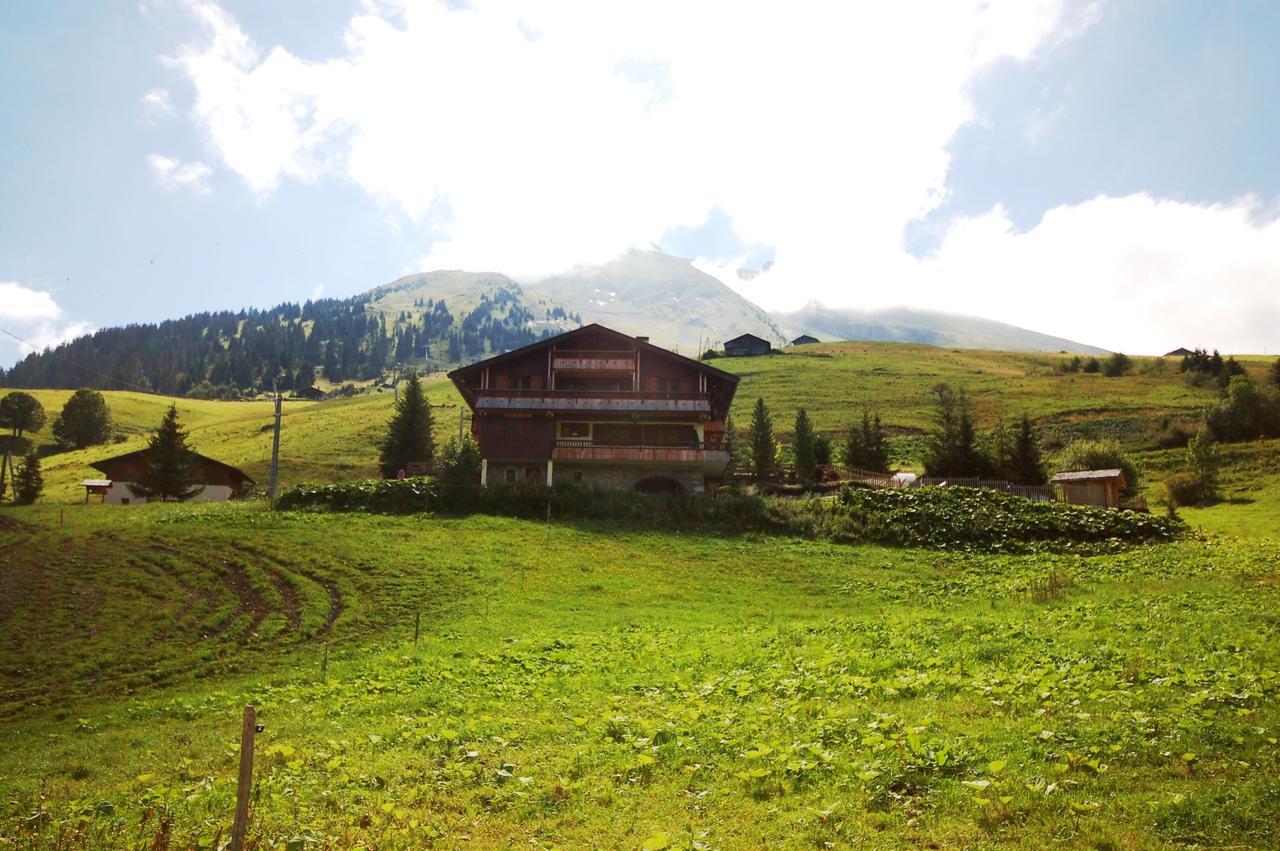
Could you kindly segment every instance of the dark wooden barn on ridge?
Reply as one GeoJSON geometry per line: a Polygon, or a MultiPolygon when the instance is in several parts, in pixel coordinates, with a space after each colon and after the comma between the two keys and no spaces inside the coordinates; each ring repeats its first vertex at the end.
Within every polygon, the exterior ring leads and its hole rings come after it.
{"type": "Polygon", "coordinates": [[[746,333],[725,342],[724,349],[726,356],[753,356],[769,354],[772,348],[771,342],[750,333],[746,333]]]}

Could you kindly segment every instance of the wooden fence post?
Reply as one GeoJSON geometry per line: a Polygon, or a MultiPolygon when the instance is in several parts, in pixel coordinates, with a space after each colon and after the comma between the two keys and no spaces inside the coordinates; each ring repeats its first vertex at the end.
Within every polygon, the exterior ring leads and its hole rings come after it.
{"type": "Polygon", "coordinates": [[[327,666],[329,654],[329,646],[327,642],[324,646],[324,650],[322,662],[321,677],[322,682],[327,682],[327,666]]]}
{"type": "Polygon", "coordinates": [[[420,632],[420,610],[415,612],[415,621],[413,642],[415,647],[417,646],[420,632]]]}
{"type": "Polygon", "coordinates": [[[236,808],[230,843],[230,851],[242,851],[248,825],[253,769],[254,743],[257,728],[255,707],[249,704],[244,709],[236,808]]]}

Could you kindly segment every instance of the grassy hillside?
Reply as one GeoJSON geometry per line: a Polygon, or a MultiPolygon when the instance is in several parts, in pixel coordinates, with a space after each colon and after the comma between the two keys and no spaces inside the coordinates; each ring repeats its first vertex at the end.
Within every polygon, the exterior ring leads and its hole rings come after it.
{"type": "Polygon", "coordinates": [[[748,536],[679,535],[608,526],[535,523],[482,517],[459,520],[267,513],[257,506],[153,506],[123,510],[42,507],[4,512],[0,544],[9,555],[0,596],[0,835],[15,847],[208,847],[230,827],[240,706],[253,701],[260,714],[254,835],[263,847],[665,847],[1040,846],[1275,845],[1280,799],[1276,543],[1186,542],[1104,557],[964,555],[748,536]],[[332,648],[326,679],[319,676],[324,644],[332,648]],[[412,644],[414,612],[421,612],[422,638],[412,644]]]}
{"type": "MultiPolygon", "coordinates": [[[[1000,415],[1013,420],[1026,413],[1033,418],[1050,450],[1076,437],[1113,437],[1135,450],[1153,448],[1161,426],[1178,423],[1194,425],[1202,408],[1216,399],[1216,390],[1189,386],[1172,360],[1137,359],[1134,373],[1120,378],[1057,372],[1061,356],[943,349],[920,345],[885,343],[827,343],[798,347],[770,357],[719,359],[715,365],[743,376],[732,411],[738,428],[746,428],[755,399],[762,395],[770,407],[777,432],[788,440],[795,409],[804,404],[819,431],[840,432],[866,407],[881,414],[895,439],[895,463],[908,466],[919,464],[920,434],[931,426],[931,387],[941,381],[964,387],[974,402],[980,427],[990,427],[1000,415]]],[[[51,456],[44,460],[49,500],[70,502],[84,497],[78,481],[94,474],[86,462],[140,447],[170,402],[175,400],[197,450],[244,469],[265,487],[270,455],[271,402],[219,402],[168,398],[110,391],[106,397],[126,443],[51,456]]],[[[367,477],[376,470],[377,444],[391,409],[390,392],[319,403],[288,401],[284,407],[280,478],[286,484],[367,477]]],[[[438,441],[457,433],[461,399],[443,374],[435,373],[426,386],[436,412],[438,441]]],[[[34,391],[53,420],[71,391],[34,391]]],[[[1261,378],[1271,362],[1260,358],[1242,361],[1261,378]]],[[[36,439],[51,441],[48,427],[36,439]]]]}
{"type": "MultiPolygon", "coordinates": [[[[141,448],[169,405],[176,404],[184,427],[189,430],[189,444],[197,451],[246,470],[264,489],[267,485],[272,442],[273,405],[270,401],[226,402],[179,399],[124,392],[104,393],[117,428],[125,441],[52,455],[42,459],[47,501],[72,502],[84,499],[80,480],[100,475],[87,465],[93,461],[141,448]]],[[[394,398],[390,391],[319,403],[290,400],[283,403],[280,476],[283,487],[303,481],[367,478],[377,474],[377,446],[391,413],[394,398]]],[[[457,434],[461,402],[451,383],[438,374],[424,382],[436,421],[436,435],[438,444],[457,434]]],[[[72,391],[33,391],[53,420],[72,391]]],[[[35,436],[38,442],[51,441],[50,426],[35,436]]]]}
{"type": "MultiPolygon", "coordinates": [[[[930,387],[942,381],[965,389],[973,400],[980,426],[990,426],[1002,412],[1007,419],[1027,414],[1041,424],[1068,424],[1084,420],[1104,421],[1120,432],[1170,416],[1194,419],[1201,408],[1216,399],[1216,390],[1192,387],[1185,382],[1175,359],[1136,358],[1133,373],[1116,379],[1097,374],[1062,374],[1056,369],[1066,356],[936,348],[917,344],[843,342],[810,344],[765,357],[719,359],[714,365],[743,376],[733,408],[736,422],[744,427],[756,398],[762,396],[774,412],[775,425],[790,429],[790,415],[803,404],[819,430],[843,429],[864,407],[880,412],[888,424],[909,429],[928,429],[932,414],[930,387]]],[[[1259,358],[1241,362],[1261,378],[1271,361],[1259,358]]]]}

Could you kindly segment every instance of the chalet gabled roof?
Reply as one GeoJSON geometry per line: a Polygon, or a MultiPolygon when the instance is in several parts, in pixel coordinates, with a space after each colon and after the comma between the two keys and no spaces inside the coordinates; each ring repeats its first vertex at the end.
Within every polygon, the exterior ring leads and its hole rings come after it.
{"type": "Polygon", "coordinates": [[[750,333],[745,333],[724,342],[729,343],[752,341],[755,341],[772,345],[769,341],[750,333]]]}
{"type": "Polygon", "coordinates": [[[1106,481],[1119,479],[1124,484],[1125,478],[1122,469],[1103,469],[1101,470],[1067,471],[1056,474],[1050,481],[1054,483],[1085,481],[1106,481]]]}
{"type": "Polygon", "coordinates": [[[456,385],[458,378],[478,369],[492,367],[520,357],[534,351],[593,332],[611,335],[615,337],[628,348],[633,346],[640,351],[653,352],[666,357],[678,360],[737,385],[741,377],[719,369],[701,361],[681,355],[650,343],[645,339],[626,334],[596,323],[591,323],[555,336],[542,339],[522,347],[458,368],[446,374],[456,385]]]}
{"type": "MultiPolygon", "coordinates": [[[[107,466],[120,462],[134,459],[136,457],[144,456],[151,452],[150,448],[142,449],[90,463],[89,466],[102,472],[108,473],[107,466]]],[[[225,470],[252,484],[256,484],[255,480],[238,468],[213,459],[196,452],[189,453],[200,461],[225,470]]]]}

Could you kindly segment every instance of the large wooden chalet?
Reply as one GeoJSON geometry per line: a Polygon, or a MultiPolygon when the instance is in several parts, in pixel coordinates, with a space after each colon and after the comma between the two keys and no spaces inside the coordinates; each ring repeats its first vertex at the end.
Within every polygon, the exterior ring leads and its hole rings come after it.
{"type": "Polygon", "coordinates": [[[634,337],[594,324],[583,327],[448,373],[472,411],[472,432],[483,458],[482,483],[490,486],[532,480],[553,484],[563,482],[655,492],[701,492],[724,475],[729,459],[724,426],[739,377],[648,343],[647,337],[634,337]]]}

